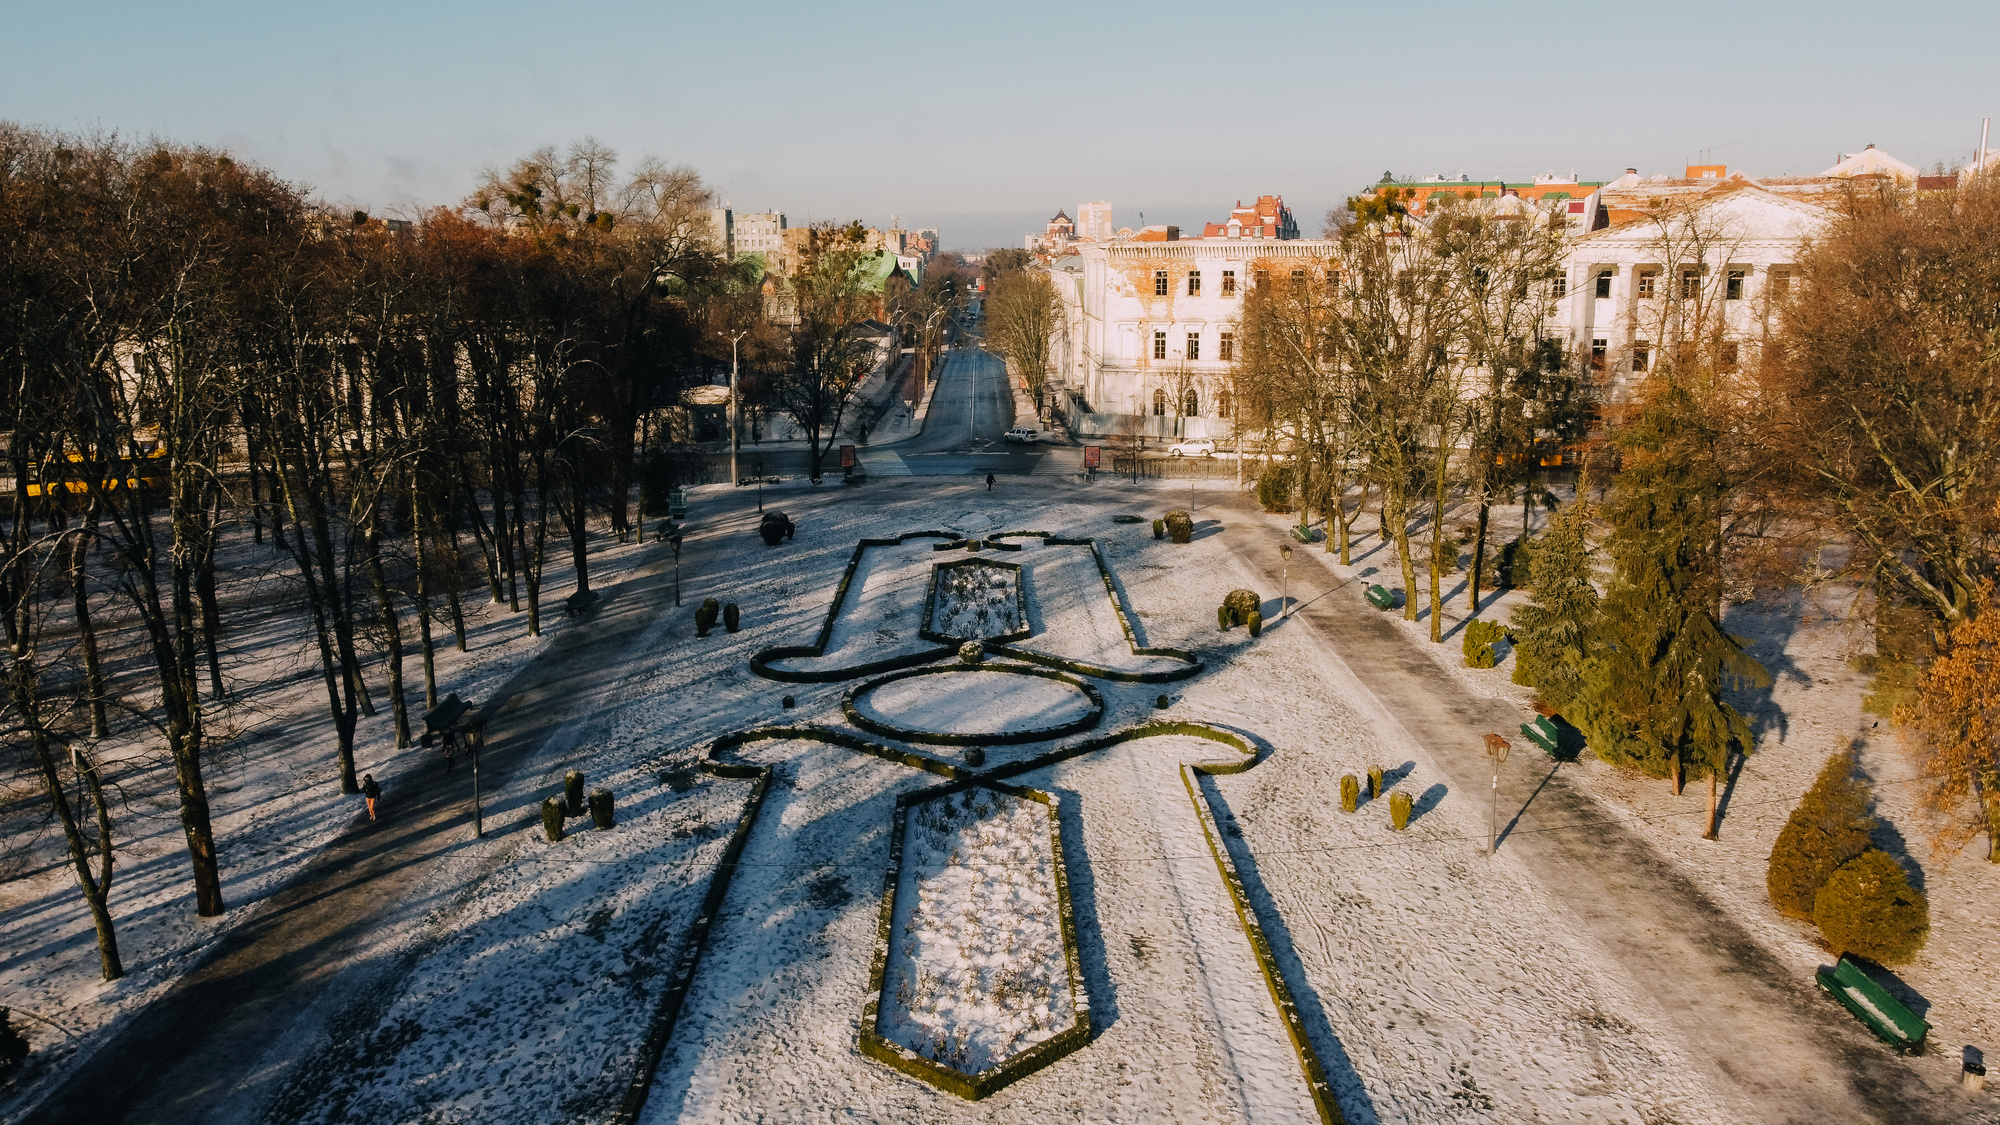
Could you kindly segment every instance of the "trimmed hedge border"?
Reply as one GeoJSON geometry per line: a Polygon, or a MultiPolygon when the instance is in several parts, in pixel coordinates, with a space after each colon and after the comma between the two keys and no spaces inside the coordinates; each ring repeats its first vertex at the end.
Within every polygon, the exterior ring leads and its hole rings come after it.
{"type": "Polygon", "coordinates": [[[1021,564],[984,559],[964,558],[933,564],[931,571],[918,634],[921,639],[948,644],[955,648],[966,641],[978,639],[991,643],[1004,643],[1027,638],[1031,634],[1021,564]],[[931,627],[941,572],[968,566],[991,567],[1014,571],[1014,589],[1018,619],[1023,627],[1016,631],[987,638],[963,637],[936,632],[931,627]]]}
{"type": "Polygon", "coordinates": [[[1017,647],[1011,644],[996,646],[990,650],[1014,658],[1074,673],[1117,682],[1138,683],[1163,683],[1189,678],[1201,672],[1204,666],[1200,656],[1190,651],[1164,647],[1140,647],[1123,606],[1100,545],[1093,538],[1064,538],[1041,532],[1012,532],[1001,534],[1021,537],[1032,536],[1042,538],[1047,546],[1089,546],[1105,589],[1130,650],[1134,655],[1172,658],[1186,662],[1185,668],[1143,673],[1123,672],[1017,647]]]}
{"type": "Polygon", "coordinates": [[[857,1037],[858,1051],[904,1074],[969,1100],[979,1100],[1087,1045],[1090,1040],[1089,997],[1080,967],[1075,923],[1062,847],[1060,804],[1044,791],[980,780],[967,784],[944,785],[898,796],[892,832],[891,857],[886,875],[869,982],[870,997],[864,1008],[857,1037]],[[876,1030],[886,985],[908,812],[915,806],[969,788],[982,788],[1043,804],[1049,809],[1050,833],[1059,918],[1074,1013],[1071,1026],[988,1069],[971,1075],[935,1062],[881,1036],[876,1030]]]}
{"type": "Polygon", "coordinates": [[[1083,679],[1045,668],[987,664],[976,665],[946,665],[906,670],[858,684],[844,695],[841,706],[846,719],[855,726],[871,733],[910,742],[940,745],[1007,745],[1054,740],[1091,729],[1101,721],[1104,708],[1103,696],[1083,679]],[[1082,691],[1091,704],[1091,711],[1082,717],[1057,726],[989,735],[925,731],[901,727],[863,715],[854,703],[860,695],[894,682],[919,676],[982,673],[1032,676],[1065,683],[1082,691]]]}
{"type": "Polygon", "coordinates": [[[794,671],[772,667],[773,660],[823,656],[853,577],[867,549],[871,547],[898,546],[911,539],[933,538],[964,543],[964,538],[958,531],[932,530],[905,533],[893,538],[864,538],[859,540],[841,579],[818,636],[812,644],[801,646],[780,646],[760,651],[751,657],[750,666],[754,674],[780,682],[809,683],[828,683],[920,665],[951,655],[952,650],[943,648],[927,653],[920,652],[843,669],[812,671],[794,671]]]}
{"type": "Polygon", "coordinates": [[[1232,899],[1240,924],[1295,1049],[1312,1101],[1323,1125],[1345,1125],[1344,1115],[1333,1097],[1331,1087],[1292,996],[1225,845],[1221,843],[1212,808],[1200,792],[1195,773],[1237,772],[1246,766],[1237,765],[1235,770],[1216,770],[1203,763],[1183,765],[1180,771],[1214,860],[1232,899]]]}

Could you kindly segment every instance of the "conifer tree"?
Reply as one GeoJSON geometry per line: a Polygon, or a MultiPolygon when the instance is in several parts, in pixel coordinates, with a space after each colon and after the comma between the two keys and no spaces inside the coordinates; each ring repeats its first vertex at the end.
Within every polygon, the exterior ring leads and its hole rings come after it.
{"type": "Polygon", "coordinates": [[[1588,538],[1590,509],[1580,501],[1559,509],[1537,546],[1531,565],[1533,601],[1512,615],[1516,653],[1515,682],[1535,687],[1544,701],[1560,713],[1570,708],[1582,690],[1582,670],[1599,609],[1599,596],[1591,578],[1591,546],[1588,538]]]}
{"type": "Polygon", "coordinates": [[[1580,714],[1574,719],[1600,758],[1656,777],[1671,778],[1677,795],[1690,771],[1710,780],[1708,839],[1716,835],[1716,777],[1725,770],[1733,747],[1747,754],[1754,743],[1747,721],[1721,697],[1724,689],[1742,682],[1768,684],[1768,673],[1720,627],[1718,557],[1723,471],[1715,456],[1719,435],[1684,382],[1670,374],[1654,378],[1641,414],[1617,438],[1627,464],[1606,514],[1613,530],[1607,544],[1615,567],[1601,607],[1591,659],[1584,664],[1580,714]]]}
{"type": "Polygon", "coordinates": [[[1868,793],[1853,779],[1853,760],[1845,752],[1832,755],[1789,819],[1774,844],[1767,864],[1767,891],[1778,912],[1803,921],[1812,919],[1815,896],[1836,870],[1868,849],[1874,818],[1867,813],[1868,793]]]}
{"type": "Polygon", "coordinates": [[[1828,947],[1836,952],[1859,956],[1885,966],[1910,962],[1927,941],[1929,925],[1927,898],[1909,884],[1904,869],[1887,853],[1871,848],[1836,871],[1815,897],[1813,916],[1828,947]]]}

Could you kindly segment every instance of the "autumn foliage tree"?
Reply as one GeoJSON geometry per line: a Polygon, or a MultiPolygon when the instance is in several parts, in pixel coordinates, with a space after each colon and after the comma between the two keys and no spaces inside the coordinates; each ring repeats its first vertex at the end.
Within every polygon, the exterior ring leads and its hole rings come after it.
{"type": "Polygon", "coordinates": [[[2000,723],[2000,615],[1992,612],[1990,583],[1978,589],[1973,604],[1978,613],[1951,626],[1943,651],[1923,674],[1912,697],[1895,711],[1908,747],[1916,754],[1928,783],[1927,801],[1936,814],[1936,843],[1941,849],[1958,850],[1982,829],[1988,834],[1988,859],[2000,863],[2000,858],[2000,723]]]}

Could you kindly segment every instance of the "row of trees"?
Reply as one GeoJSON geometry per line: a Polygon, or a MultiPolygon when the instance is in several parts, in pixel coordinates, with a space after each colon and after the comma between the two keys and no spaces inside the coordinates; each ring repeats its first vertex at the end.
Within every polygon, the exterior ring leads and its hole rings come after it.
{"type": "Polygon", "coordinates": [[[0,124],[0,394],[8,471],[0,597],[7,647],[3,728],[14,785],[47,801],[94,919],[106,978],[122,973],[109,905],[120,797],[161,745],[171,766],[200,915],[224,911],[206,777],[216,724],[272,664],[237,675],[225,656],[296,629],[317,659],[341,791],[357,791],[354,748],[359,721],[386,708],[399,746],[411,743],[414,707],[436,704],[435,645],[466,642],[465,600],[477,587],[540,632],[549,552],[567,547],[577,592],[590,590],[589,519],[623,540],[666,489],[701,472],[679,404],[682,389],[727,365],[732,338],[742,343],[767,397],[828,443],[865,364],[854,326],[867,314],[853,228],[825,227],[795,278],[778,280],[797,312],[795,325],[773,325],[755,266],[718,255],[706,234],[710,194],[694,172],[649,160],[620,175],[613,153],[593,143],[540,151],[488,175],[464,203],[392,223],[314,206],[299,189],[219,151],[53,134],[0,124]],[[285,597],[263,605],[227,577],[275,566],[290,575],[285,597]]]}

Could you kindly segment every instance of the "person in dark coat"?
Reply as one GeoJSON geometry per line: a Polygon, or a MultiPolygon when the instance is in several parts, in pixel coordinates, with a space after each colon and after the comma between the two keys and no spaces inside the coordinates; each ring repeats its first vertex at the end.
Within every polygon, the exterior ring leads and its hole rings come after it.
{"type": "Polygon", "coordinates": [[[377,820],[377,803],[381,797],[381,790],[379,784],[373,779],[372,774],[363,774],[361,789],[366,801],[368,811],[371,821],[377,820]]]}
{"type": "Polygon", "coordinates": [[[989,472],[986,477],[986,485],[989,492],[992,490],[996,482],[996,477],[993,473],[989,472]]]}

